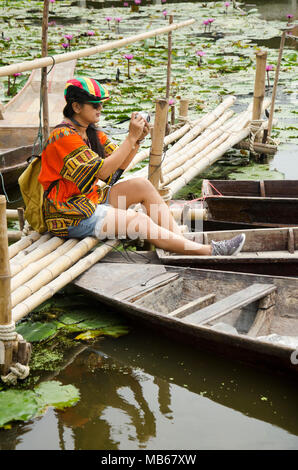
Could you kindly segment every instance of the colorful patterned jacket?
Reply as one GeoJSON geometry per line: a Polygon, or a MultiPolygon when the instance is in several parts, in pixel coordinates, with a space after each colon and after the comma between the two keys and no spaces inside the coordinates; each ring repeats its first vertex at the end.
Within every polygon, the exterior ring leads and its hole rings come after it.
{"type": "MultiPolygon", "coordinates": [[[[68,238],[68,227],[77,225],[84,218],[90,217],[94,212],[97,205],[106,202],[107,193],[113,174],[106,180],[106,186],[102,189],[97,185],[98,179],[96,175],[104,161],[98,154],[93,151],[72,126],[68,124],[64,127],[60,126],[52,130],[42,153],[42,168],[38,179],[45,191],[53,181],[58,180],[57,184],[50,192],[44,202],[44,214],[48,229],[52,233],[60,237],[68,238]]],[[[107,136],[104,132],[98,130],[98,137],[104,148],[105,157],[111,155],[117,147],[107,136]]]]}

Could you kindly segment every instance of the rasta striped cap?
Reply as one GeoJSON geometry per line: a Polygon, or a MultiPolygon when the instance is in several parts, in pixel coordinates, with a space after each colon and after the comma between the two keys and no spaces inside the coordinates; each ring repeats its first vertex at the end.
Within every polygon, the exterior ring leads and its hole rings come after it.
{"type": "Polygon", "coordinates": [[[67,92],[69,87],[72,86],[76,87],[89,95],[91,101],[97,103],[95,102],[100,102],[106,100],[110,98],[108,89],[101,84],[97,80],[90,78],[79,78],[75,79],[71,79],[67,81],[65,86],[64,93],[65,100],[66,98],[67,92]]]}

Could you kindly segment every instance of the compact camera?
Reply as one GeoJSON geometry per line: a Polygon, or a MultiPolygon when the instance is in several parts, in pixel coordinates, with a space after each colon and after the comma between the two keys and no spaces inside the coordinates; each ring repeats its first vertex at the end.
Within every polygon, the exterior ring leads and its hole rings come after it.
{"type": "Polygon", "coordinates": [[[143,111],[141,111],[137,113],[136,116],[139,115],[144,118],[147,122],[150,122],[150,115],[147,113],[143,111]]]}

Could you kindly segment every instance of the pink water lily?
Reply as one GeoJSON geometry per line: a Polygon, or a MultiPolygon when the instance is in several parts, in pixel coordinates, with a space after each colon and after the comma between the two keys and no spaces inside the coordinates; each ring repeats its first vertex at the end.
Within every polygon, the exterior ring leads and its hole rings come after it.
{"type": "Polygon", "coordinates": [[[136,5],[140,5],[141,4],[141,0],[134,0],[134,2],[136,5]]]}
{"type": "Polygon", "coordinates": [[[87,31],[86,35],[87,33],[87,36],[94,36],[95,34],[96,33],[92,30],[88,30],[90,31],[87,31]]]}
{"type": "Polygon", "coordinates": [[[126,54],[125,53],[124,58],[127,59],[128,67],[128,79],[130,79],[131,78],[130,73],[130,60],[132,60],[134,56],[131,54],[126,54]]]}
{"type": "Polygon", "coordinates": [[[50,21],[48,24],[48,26],[55,26],[56,24],[56,22],[54,21],[50,21]]]}
{"type": "Polygon", "coordinates": [[[65,38],[69,41],[73,39],[73,35],[71,34],[66,34],[68,35],[64,35],[64,39],[65,38]]]}
{"type": "Polygon", "coordinates": [[[274,66],[272,65],[266,65],[267,79],[268,83],[268,87],[270,87],[270,83],[269,72],[273,70],[274,70],[274,66]]]}
{"type": "Polygon", "coordinates": [[[108,28],[110,29],[110,22],[112,19],[113,18],[109,16],[105,18],[108,24],[108,28]]]}
{"type": "Polygon", "coordinates": [[[117,17],[116,16],[115,21],[117,24],[118,35],[120,33],[120,29],[119,25],[120,27],[120,21],[121,23],[122,19],[121,17],[117,17]]]}
{"type": "Polygon", "coordinates": [[[230,2],[225,2],[224,4],[227,9],[230,5],[230,2]]]}
{"type": "Polygon", "coordinates": [[[293,17],[293,15],[291,14],[287,14],[287,18],[290,19],[294,18],[293,17]]]}
{"type": "Polygon", "coordinates": [[[204,28],[204,32],[206,32],[207,25],[208,27],[209,25],[209,20],[204,20],[203,22],[204,28]]]}
{"type": "Polygon", "coordinates": [[[129,6],[128,2],[124,2],[123,5],[124,7],[128,7],[129,6]]]}
{"type": "Polygon", "coordinates": [[[168,13],[167,10],[163,10],[162,15],[163,13],[164,18],[166,19],[168,13]]]}
{"type": "Polygon", "coordinates": [[[62,47],[65,49],[69,48],[69,43],[62,43],[62,47]]]}
{"type": "Polygon", "coordinates": [[[161,0],[161,3],[166,3],[167,0],[161,0]]]}
{"type": "Polygon", "coordinates": [[[213,18],[209,18],[208,21],[210,23],[212,23],[216,20],[213,18]]]}
{"type": "Polygon", "coordinates": [[[202,64],[202,58],[205,54],[206,56],[206,52],[202,51],[203,50],[199,50],[195,52],[197,53],[196,54],[199,58],[198,66],[201,66],[202,64]]]}
{"type": "Polygon", "coordinates": [[[18,73],[14,73],[13,76],[16,77],[20,76],[23,74],[20,72],[16,72],[18,73]]]}
{"type": "Polygon", "coordinates": [[[169,100],[169,106],[171,106],[175,104],[175,100],[172,98],[170,99],[169,100]]]}

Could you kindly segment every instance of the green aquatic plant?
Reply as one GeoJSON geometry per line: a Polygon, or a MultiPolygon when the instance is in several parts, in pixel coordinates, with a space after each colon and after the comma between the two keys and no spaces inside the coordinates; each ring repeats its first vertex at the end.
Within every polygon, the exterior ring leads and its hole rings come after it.
{"type": "Polygon", "coordinates": [[[13,421],[25,421],[41,415],[46,411],[47,407],[51,406],[58,409],[63,409],[74,405],[80,400],[80,394],[78,389],[72,385],[63,385],[57,381],[50,381],[48,382],[44,382],[36,387],[32,390],[12,390],[0,391],[0,427],[2,427],[13,421]]]}

